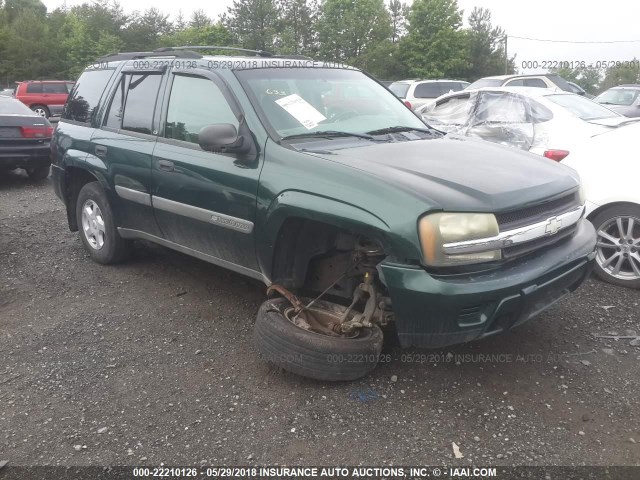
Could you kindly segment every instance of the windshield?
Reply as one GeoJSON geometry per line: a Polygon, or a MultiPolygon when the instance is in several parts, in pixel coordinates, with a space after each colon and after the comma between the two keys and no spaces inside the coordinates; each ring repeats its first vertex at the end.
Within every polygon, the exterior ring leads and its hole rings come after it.
{"type": "Polygon", "coordinates": [[[497,87],[503,84],[503,79],[481,79],[472,83],[465,89],[475,89],[489,87],[497,87]]]}
{"type": "Polygon", "coordinates": [[[640,89],[631,89],[613,88],[604,92],[595,98],[594,100],[600,103],[613,105],[630,106],[635,102],[640,93],[640,89]]]}
{"type": "Polygon", "coordinates": [[[405,99],[409,88],[409,84],[405,83],[395,82],[388,87],[397,97],[405,99]]]}
{"type": "Polygon", "coordinates": [[[556,95],[550,95],[544,98],[567,109],[573,114],[581,119],[586,121],[614,117],[618,117],[619,115],[605,107],[595,102],[578,95],[572,94],[560,94],[556,95]]]}
{"type": "Polygon", "coordinates": [[[267,121],[281,137],[285,137],[326,131],[359,134],[401,126],[423,130],[427,126],[387,89],[357,70],[314,68],[303,69],[281,68],[259,68],[255,69],[237,71],[236,75],[243,81],[255,98],[267,121]]]}

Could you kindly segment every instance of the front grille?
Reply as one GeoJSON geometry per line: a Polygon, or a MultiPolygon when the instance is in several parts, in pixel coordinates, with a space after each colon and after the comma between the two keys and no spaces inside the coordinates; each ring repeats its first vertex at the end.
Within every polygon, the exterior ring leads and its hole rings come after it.
{"type": "Polygon", "coordinates": [[[514,211],[496,214],[496,218],[500,227],[500,231],[505,231],[537,223],[571,210],[579,205],[579,200],[577,194],[572,194],[536,206],[514,211]]]}
{"type": "Polygon", "coordinates": [[[503,258],[509,260],[554,244],[563,239],[573,235],[576,229],[576,225],[575,225],[559,230],[556,234],[543,237],[524,243],[504,248],[502,249],[503,258]]]}

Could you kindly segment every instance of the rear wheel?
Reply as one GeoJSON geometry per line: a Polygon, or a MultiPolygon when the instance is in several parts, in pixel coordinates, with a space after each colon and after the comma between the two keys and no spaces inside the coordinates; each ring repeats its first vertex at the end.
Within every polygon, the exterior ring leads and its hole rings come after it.
{"type": "Polygon", "coordinates": [[[306,377],[319,380],[338,381],[353,380],[364,376],[376,367],[383,344],[383,334],[379,327],[362,328],[349,334],[337,334],[331,332],[331,324],[338,321],[346,308],[332,303],[318,300],[310,310],[313,318],[299,319],[286,299],[280,298],[264,302],[258,313],[254,333],[256,346],[266,360],[290,372],[306,377]]]}
{"type": "Polygon", "coordinates": [[[30,179],[37,181],[42,180],[48,177],[50,172],[50,165],[45,165],[47,166],[43,166],[26,168],[26,171],[30,179]]]}
{"type": "Polygon", "coordinates": [[[78,195],[76,206],[76,217],[81,239],[86,249],[94,261],[104,264],[112,264],[120,262],[128,256],[130,244],[118,234],[111,208],[107,198],[98,181],[84,185],[78,195]]]}
{"type": "Polygon", "coordinates": [[[50,116],[50,112],[48,108],[44,105],[31,105],[31,110],[38,115],[47,118],[50,116]]]}
{"type": "Polygon", "coordinates": [[[610,206],[601,211],[591,220],[597,232],[597,250],[595,272],[598,277],[613,284],[633,288],[640,288],[640,206],[629,204],[610,206]]]}

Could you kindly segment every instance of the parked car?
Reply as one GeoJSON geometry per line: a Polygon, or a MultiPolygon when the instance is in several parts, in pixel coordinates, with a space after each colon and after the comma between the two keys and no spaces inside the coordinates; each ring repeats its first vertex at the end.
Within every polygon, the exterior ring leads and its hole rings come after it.
{"type": "Polygon", "coordinates": [[[567,81],[567,82],[571,88],[571,91],[574,93],[586,97],[584,98],[593,99],[595,95],[592,95],[586,92],[582,87],[575,83],[570,81],[567,81]]]}
{"type": "Polygon", "coordinates": [[[587,215],[596,228],[598,239],[595,273],[604,280],[614,284],[634,288],[640,288],[640,190],[637,185],[640,174],[640,164],[635,156],[640,130],[640,122],[623,127],[592,138],[579,147],[564,163],[578,171],[582,179],[586,198],[587,215]]]}
{"type": "Polygon", "coordinates": [[[0,96],[0,173],[19,168],[25,169],[30,178],[34,180],[42,180],[49,175],[51,162],[50,155],[50,145],[53,129],[48,121],[34,113],[18,100],[10,97],[0,96]]]}
{"type": "Polygon", "coordinates": [[[595,250],[595,230],[583,217],[584,203],[575,171],[524,152],[464,137],[452,138],[428,127],[387,89],[355,68],[323,68],[323,63],[304,60],[304,68],[296,68],[296,59],[270,56],[234,57],[203,55],[184,47],[147,53],[118,54],[102,58],[80,75],[55,131],[52,152],[54,189],[66,206],[69,229],[78,232],[86,250],[97,263],[110,264],[125,260],[132,239],[145,239],[265,282],[272,297],[258,311],[253,338],[264,359],[292,372],[321,380],[350,380],[364,375],[377,365],[383,338],[381,327],[393,322],[401,345],[437,348],[493,335],[523,323],[577,288],[591,271],[595,250]],[[375,100],[376,110],[363,103],[326,107],[323,100],[350,87],[375,100]]]}
{"type": "Polygon", "coordinates": [[[394,94],[404,101],[409,108],[415,109],[423,105],[431,103],[435,98],[452,91],[458,91],[462,90],[468,86],[470,82],[455,80],[403,80],[394,82],[388,87],[394,94]]]}
{"type": "Polygon", "coordinates": [[[1,90],[0,91],[0,96],[13,96],[14,92],[14,89],[10,88],[6,88],[1,90]]]}
{"type": "Polygon", "coordinates": [[[501,87],[465,91],[442,96],[431,105],[417,110],[426,123],[440,130],[459,134],[519,148],[555,160],[561,160],[586,139],[630,122],[629,118],[620,115],[597,103],[580,96],[557,89],[549,89],[518,87],[501,87]]]}
{"type": "Polygon", "coordinates": [[[573,92],[571,85],[563,78],[556,74],[535,74],[531,75],[506,75],[485,77],[470,84],[466,89],[473,90],[481,88],[494,87],[528,87],[558,89],[569,92],[573,92]]]}
{"type": "Polygon", "coordinates": [[[630,117],[640,117],[640,85],[636,84],[622,85],[609,89],[597,96],[594,100],[623,115],[630,117]]]}
{"type": "Polygon", "coordinates": [[[60,114],[70,91],[73,86],[73,82],[69,81],[26,81],[18,83],[15,92],[15,97],[39,115],[47,118],[51,116],[56,116],[60,114]]]}

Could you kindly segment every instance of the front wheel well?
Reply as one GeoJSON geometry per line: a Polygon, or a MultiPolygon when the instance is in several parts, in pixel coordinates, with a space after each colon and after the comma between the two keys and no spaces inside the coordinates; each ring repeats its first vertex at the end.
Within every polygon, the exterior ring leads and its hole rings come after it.
{"type": "Polygon", "coordinates": [[[624,206],[633,206],[638,207],[640,205],[636,203],[625,201],[620,201],[618,202],[614,202],[605,204],[600,206],[591,212],[587,217],[588,220],[591,221],[600,213],[604,210],[609,208],[619,206],[617,207],[624,206]]]}
{"type": "Polygon", "coordinates": [[[71,231],[78,231],[78,226],[76,216],[76,206],[78,195],[83,186],[87,184],[98,180],[99,179],[86,170],[78,167],[67,167],[65,174],[65,200],[68,224],[71,231]]]}
{"type": "Polygon", "coordinates": [[[302,218],[290,218],[285,221],[278,234],[274,248],[271,275],[273,282],[293,291],[308,293],[320,293],[335,283],[327,294],[344,298],[351,298],[356,287],[360,284],[365,271],[374,269],[376,264],[383,260],[385,256],[384,250],[379,242],[365,235],[329,224],[302,218]]]}

